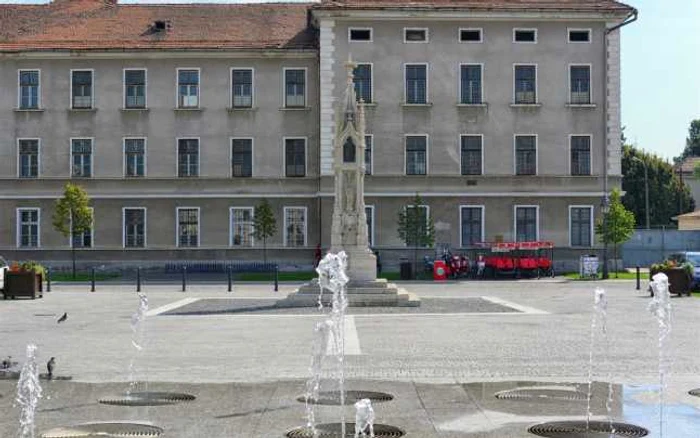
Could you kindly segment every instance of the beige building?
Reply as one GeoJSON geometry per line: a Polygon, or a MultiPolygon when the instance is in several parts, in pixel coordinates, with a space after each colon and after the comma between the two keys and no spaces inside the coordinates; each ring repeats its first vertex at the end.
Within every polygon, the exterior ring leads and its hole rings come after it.
{"type": "Polygon", "coordinates": [[[85,261],[159,263],[168,260],[261,259],[261,244],[250,235],[253,209],[263,197],[273,204],[279,232],[267,242],[277,260],[306,266],[312,262],[315,246],[330,246],[334,106],[343,91],[345,61],[351,57],[356,63],[356,86],[367,113],[366,198],[371,243],[390,264],[404,251],[396,230],[397,214],[416,192],[424,198],[426,211],[437,225],[437,241],[465,251],[480,241],[554,241],[560,260],[572,260],[596,246],[593,224],[606,191],[620,185],[620,26],[636,18],[636,10],[611,0],[550,2],[516,0],[440,2],[336,1],[311,4],[203,5],[124,5],[102,0],[59,0],[45,6],[4,5],[1,17],[0,110],[0,253],[10,259],[67,260],[71,242],[51,229],[53,203],[68,180],[86,187],[94,205],[94,231],[73,239],[85,261]]]}

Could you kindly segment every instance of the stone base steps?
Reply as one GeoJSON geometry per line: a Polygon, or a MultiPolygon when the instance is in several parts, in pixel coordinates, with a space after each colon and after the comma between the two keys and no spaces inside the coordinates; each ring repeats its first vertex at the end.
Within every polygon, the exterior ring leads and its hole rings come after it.
{"type": "MultiPolygon", "coordinates": [[[[382,279],[377,281],[348,283],[347,288],[348,305],[352,307],[415,307],[420,306],[420,300],[415,294],[411,294],[394,284],[382,279]]],[[[313,307],[318,305],[318,296],[320,291],[317,280],[305,284],[296,291],[276,303],[276,307],[313,307]]],[[[322,304],[329,307],[332,303],[332,292],[325,290],[322,299],[322,304]]]]}

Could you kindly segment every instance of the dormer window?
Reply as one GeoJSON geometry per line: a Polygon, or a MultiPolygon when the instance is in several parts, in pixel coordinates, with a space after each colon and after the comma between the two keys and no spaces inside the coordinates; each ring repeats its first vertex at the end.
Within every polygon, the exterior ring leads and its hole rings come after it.
{"type": "Polygon", "coordinates": [[[167,25],[166,21],[161,20],[157,20],[153,22],[152,28],[156,31],[164,31],[167,29],[167,25]]]}

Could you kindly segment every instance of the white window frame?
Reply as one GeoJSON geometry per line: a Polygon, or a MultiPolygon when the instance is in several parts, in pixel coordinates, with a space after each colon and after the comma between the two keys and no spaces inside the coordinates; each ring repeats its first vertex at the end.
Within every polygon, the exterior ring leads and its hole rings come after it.
{"type": "Polygon", "coordinates": [[[459,221],[460,243],[460,247],[463,248],[467,247],[463,241],[463,212],[463,208],[479,208],[481,211],[481,230],[480,241],[483,242],[485,241],[485,225],[486,227],[485,218],[485,206],[482,204],[479,205],[475,204],[460,204],[459,207],[459,221]]]}
{"type": "Polygon", "coordinates": [[[371,27],[348,27],[348,42],[351,43],[372,43],[373,41],[373,28],[371,27]],[[370,39],[368,40],[356,40],[352,39],[351,35],[353,30],[364,31],[369,31],[370,33],[370,39]]]}
{"type": "Polygon", "coordinates": [[[95,70],[91,68],[82,68],[78,69],[70,69],[70,76],[69,80],[70,84],[69,91],[69,108],[72,110],[84,111],[88,111],[95,110],[96,106],[95,85],[96,79],[95,70]],[[89,108],[81,107],[76,109],[73,105],[73,72],[81,72],[83,71],[87,71],[91,72],[91,104],[89,108]]]}
{"type": "Polygon", "coordinates": [[[571,164],[572,152],[572,137],[589,137],[589,163],[590,175],[575,175],[578,176],[594,176],[593,167],[593,134],[568,134],[568,175],[573,177],[572,172],[571,164]]]}
{"type": "Polygon", "coordinates": [[[409,133],[404,135],[403,149],[404,157],[404,164],[403,168],[404,176],[414,177],[415,176],[426,176],[430,174],[429,170],[430,142],[429,134],[423,133],[409,133]],[[426,141],[426,161],[425,165],[426,167],[426,171],[424,175],[416,174],[417,175],[407,173],[407,155],[408,157],[406,146],[407,148],[407,138],[410,137],[425,137],[426,141]]]}
{"type": "Polygon", "coordinates": [[[255,142],[254,137],[247,137],[238,136],[234,137],[229,137],[229,178],[249,178],[245,177],[234,176],[233,173],[232,158],[233,160],[233,140],[250,140],[251,144],[251,178],[255,176],[255,142]]]}
{"type": "Polygon", "coordinates": [[[41,150],[42,152],[41,138],[35,137],[22,137],[16,139],[17,163],[17,178],[26,179],[40,179],[42,174],[41,169],[41,150]],[[21,166],[20,141],[24,140],[36,140],[38,145],[37,152],[37,177],[21,177],[21,166]]]}
{"type": "Polygon", "coordinates": [[[592,38],[593,32],[591,28],[567,28],[567,43],[572,44],[591,44],[592,42],[592,38]],[[588,32],[588,41],[572,41],[570,40],[570,36],[572,31],[575,32],[588,32]]]}
{"type": "Polygon", "coordinates": [[[144,110],[148,109],[148,72],[147,68],[143,67],[130,67],[123,69],[122,77],[123,93],[123,100],[122,104],[124,110],[144,110]],[[128,107],[127,104],[126,71],[144,71],[144,107],[128,107]]]}
{"type": "Polygon", "coordinates": [[[594,246],[595,228],[594,220],[595,214],[593,205],[568,205],[568,242],[570,248],[590,248],[594,246]],[[572,242],[572,208],[590,208],[590,246],[574,246],[572,242]]]}
{"type": "Polygon", "coordinates": [[[148,233],[147,222],[147,207],[136,206],[136,207],[126,206],[122,208],[122,248],[132,250],[145,249],[148,247],[147,238],[148,233]],[[143,247],[126,247],[126,233],[125,214],[126,210],[143,210],[144,224],[144,243],[143,247]]]}
{"type": "Polygon", "coordinates": [[[229,75],[229,93],[230,97],[229,102],[229,108],[234,109],[238,109],[242,110],[255,108],[255,71],[255,67],[250,67],[236,66],[230,68],[229,75]],[[233,72],[238,70],[249,70],[251,73],[251,106],[234,106],[233,73],[233,72]]]}
{"type": "Polygon", "coordinates": [[[516,44],[537,44],[538,42],[538,29],[536,28],[513,28],[512,33],[512,42],[516,44]],[[530,32],[533,31],[534,33],[534,41],[516,41],[516,33],[519,32],[530,32]]]}
{"type": "Polygon", "coordinates": [[[192,248],[199,248],[201,245],[202,236],[201,235],[201,214],[200,207],[196,206],[177,206],[176,209],[176,214],[175,221],[176,227],[175,238],[176,242],[175,244],[177,248],[189,249],[192,248]],[[179,210],[197,210],[197,246],[180,246],[179,237],[180,220],[179,215],[179,210]]]}
{"type": "Polygon", "coordinates": [[[512,85],[512,103],[515,105],[530,105],[534,106],[539,105],[539,101],[540,97],[539,92],[539,71],[538,64],[534,63],[514,63],[513,65],[511,87],[512,85]],[[516,100],[516,87],[515,83],[516,77],[516,66],[535,66],[535,102],[531,104],[529,103],[518,103],[516,100]]]}
{"type": "MultiPolygon", "coordinates": [[[[416,206],[415,204],[409,204],[402,207],[404,212],[405,213],[408,207],[414,208],[416,207],[421,208],[425,208],[426,210],[426,223],[429,223],[430,217],[430,205],[425,204],[421,204],[416,206]]],[[[403,243],[404,247],[408,247],[408,244],[405,242],[403,243]]],[[[425,247],[421,246],[418,248],[427,248],[429,247],[425,247]]]]}
{"type": "MultiPolygon", "coordinates": [[[[370,164],[369,175],[375,175],[374,174],[374,148],[375,150],[374,134],[367,134],[366,132],[365,137],[370,137],[371,139],[371,143],[372,145],[370,151],[370,164]]],[[[365,150],[366,148],[366,138],[365,140],[365,150]]],[[[366,172],[365,175],[368,175],[366,172]]],[[[364,164],[366,165],[366,161],[364,164]]]]}
{"type": "Polygon", "coordinates": [[[17,207],[16,210],[16,221],[15,225],[16,231],[16,247],[20,249],[26,250],[39,249],[41,248],[41,208],[37,207],[17,207]],[[21,245],[21,211],[37,211],[37,247],[27,246],[26,247],[21,245]]]}
{"type": "Polygon", "coordinates": [[[572,63],[568,65],[567,69],[568,87],[568,103],[571,105],[594,105],[593,98],[593,67],[591,63],[572,63]],[[577,104],[572,102],[571,73],[572,67],[589,67],[589,104],[577,104]]]}
{"type": "Polygon", "coordinates": [[[425,27],[403,27],[403,42],[409,44],[424,44],[429,43],[430,38],[429,33],[429,28],[425,27]],[[423,31],[425,34],[425,39],[421,41],[413,41],[407,40],[406,36],[408,31],[423,31]]]}
{"type": "Polygon", "coordinates": [[[372,247],[376,246],[375,235],[375,226],[376,228],[375,221],[375,205],[373,204],[371,205],[365,205],[365,209],[370,209],[370,213],[371,217],[370,219],[371,225],[372,225],[370,230],[368,230],[369,232],[369,237],[371,240],[371,242],[369,246],[372,247]]]}
{"type": "Polygon", "coordinates": [[[122,138],[122,154],[123,174],[122,172],[124,178],[145,178],[147,175],[147,160],[148,142],[147,137],[143,136],[127,136],[122,138]],[[126,140],[143,140],[144,144],[144,152],[143,156],[144,160],[144,174],[141,176],[129,176],[126,171],[127,169],[126,144],[126,140]]]}
{"type": "Polygon", "coordinates": [[[513,241],[517,243],[517,208],[536,208],[536,231],[535,242],[540,240],[540,205],[524,204],[518,204],[513,206],[513,241]]]}
{"type": "Polygon", "coordinates": [[[403,104],[408,105],[423,106],[430,105],[430,72],[429,63],[425,62],[412,62],[408,63],[403,63],[403,104]],[[407,77],[406,72],[408,66],[417,66],[420,65],[425,66],[426,78],[426,94],[425,103],[408,103],[407,98],[408,94],[407,85],[407,77]]]}
{"type": "Polygon", "coordinates": [[[304,136],[284,136],[282,140],[282,164],[283,162],[282,171],[282,178],[304,178],[309,175],[308,162],[308,154],[309,148],[308,141],[308,137],[304,136]],[[287,177],[286,172],[286,140],[301,140],[304,139],[304,165],[305,173],[303,177],[293,176],[287,177]]]}
{"type": "Polygon", "coordinates": [[[72,180],[72,178],[83,179],[88,179],[95,178],[95,169],[94,165],[95,151],[95,142],[94,137],[69,137],[69,176],[72,180]],[[90,164],[91,174],[89,177],[77,176],[73,176],[73,154],[72,145],[74,140],[90,140],[91,144],[90,164]]]}
{"type": "MultiPolygon", "coordinates": [[[[37,68],[22,68],[17,70],[17,109],[22,110],[38,110],[42,109],[42,80],[41,69],[37,68]],[[38,78],[39,80],[37,90],[38,95],[37,108],[21,108],[21,72],[29,72],[34,71],[38,72],[38,78]]],[[[71,88],[71,94],[72,92],[72,86],[71,88]]],[[[72,96],[71,101],[72,103],[72,96]]]]}
{"type": "Polygon", "coordinates": [[[283,67],[282,82],[282,108],[289,109],[301,109],[309,107],[308,94],[309,89],[308,76],[308,67],[283,67]],[[287,91],[286,72],[289,70],[304,70],[304,106],[287,106],[287,91]]]}
{"type": "Polygon", "coordinates": [[[457,39],[459,43],[470,44],[480,44],[484,42],[484,33],[483,28],[467,27],[459,27],[458,32],[457,39]],[[461,37],[462,31],[479,31],[480,35],[480,37],[479,41],[463,41],[461,37]]]}
{"type": "Polygon", "coordinates": [[[484,165],[485,157],[484,134],[472,133],[463,133],[459,134],[458,141],[458,150],[460,159],[459,166],[459,175],[466,177],[485,176],[485,169],[484,165]],[[462,137],[481,137],[481,175],[462,175],[462,137]]]}
{"type": "Polygon", "coordinates": [[[283,206],[283,246],[290,248],[304,248],[308,246],[308,208],[305,206],[283,206]],[[287,211],[295,209],[304,210],[304,243],[302,247],[294,246],[289,246],[287,240],[288,236],[287,234],[288,222],[287,211]]]}
{"type": "Polygon", "coordinates": [[[372,99],[368,102],[366,101],[362,103],[368,104],[371,104],[375,102],[374,87],[374,63],[370,62],[358,62],[357,61],[356,66],[365,65],[369,65],[370,67],[370,99],[372,99]]]}
{"type": "Polygon", "coordinates": [[[230,206],[229,209],[229,247],[238,248],[250,248],[255,247],[254,226],[255,208],[250,206],[230,206]],[[234,210],[246,210],[250,211],[251,215],[250,215],[252,223],[251,226],[251,234],[250,239],[251,243],[250,246],[246,245],[234,245],[233,240],[234,240],[233,229],[233,220],[234,210]]]}
{"type": "Polygon", "coordinates": [[[176,102],[176,108],[184,110],[196,110],[201,109],[202,105],[202,97],[201,93],[202,87],[202,76],[200,67],[176,67],[176,76],[175,80],[176,86],[175,94],[176,102]],[[188,71],[197,71],[198,76],[197,91],[197,106],[182,106],[180,103],[179,86],[180,88],[179,77],[179,73],[181,70],[188,71]]]}
{"type": "Polygon", "coordinates": [[[202,162],[201,141],[200,137],[176,137],[175,146],[175,177],[188,179],[189,178],[197,178],[201,177],[201,164],[202,162]],[[179,140],[197,140],[198,150],[198,159],[197,176],[179,176],[179,140]]]}
{"type": "MultiPolygon", "coordinates": [[[[539,160],[540,156],[539,151],[539,141],[538,134],[530,133],[516,133],[513,137],[513,175],[516,176],[530,177],[539,175],[539,160]],[[535,153],[536,157],[535,166],[535,175],[517,175],[517,137],[527,137],[529,136],[535,136],[535,153]]],[[[570,161],[570,154],[569,159],[570,161]]]]}
{"type": "Polygon", "coordinates": [[[482,105],[486,102],[486,98],[484,94],[485,89],[484,86],[484,63],[460,63],[458,69],[458,101],[459,105],[482,105]],[[481,76],[480,87],[481,103],[477,104],[462,103],[462,81],[461,72],[463,66],[479,66],[481,76]]]}
{"type": "MultiPolygon", "coordinates": [[[[95,248],[95,244],[94,221],[95,223],[94,207],[87,207],[91,212],[92,219],[90,231],[91,239],[91,247],[86,247],[82,246],[78,248],[84,249],[88,248],[92,249],[95,248]]],[[[72,220],[72,218],[69,218],[69,231],[70,229],[69,238],[69,248],[73,248],[72,220]]]]}

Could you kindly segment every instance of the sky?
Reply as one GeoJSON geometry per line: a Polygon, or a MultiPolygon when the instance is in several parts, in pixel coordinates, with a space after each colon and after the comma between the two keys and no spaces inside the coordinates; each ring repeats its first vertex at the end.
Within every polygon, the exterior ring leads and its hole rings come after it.
{"type": "MultiPolygon", "coordinates": [[[[691,120],[700,118],[700,0],[625,0],[639,10],[639,20],[622,28],[622,122],[629,142],[647,151],[655,153],[669,160],[682,152],[691,120]]],[[[177,0],[149,0],[148,3],[204,3],[217,1],[177,0]]],[[[0,0],[0,3],[46,3],[38,0],[0,0]]],[[[139,3],[139,0],[125,0],[124,3],[139,3]]],[[[234,3],[239,1],[227,0],[234,3]]]]}

